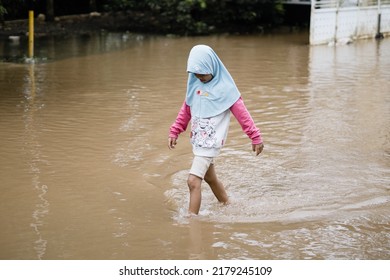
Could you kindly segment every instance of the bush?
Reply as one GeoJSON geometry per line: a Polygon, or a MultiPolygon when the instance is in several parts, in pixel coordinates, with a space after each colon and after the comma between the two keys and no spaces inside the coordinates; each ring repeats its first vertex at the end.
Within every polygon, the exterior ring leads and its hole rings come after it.
{"type": "MultiPolygon", "coordinates": [[[[96,5],[99,12],[122,12],[129,15],[128,18],[129,29],[136,27],[143,30],[136,31],[154,31],[157,33],[164,33],[187,34],[191,35],[204,34],[215,32],[242,32],[246,33],[256,31],[265,27],[278,25],[282,22],[283,10],[283,6],[280,0],[168,0],[96,0],[96,5]]],[[[61,15],[83,13],[89,12],[89,0],[54,0],[54,11],[56,16],[61,15]]],[[[0,0],[0,14],[7,12],[7,19],[27,18],[27,6],[29,1],[25,0],[0,0]]],[[[36,14],[41,13],[46,13],[46,0],[36,1],[35,0],[35,7],[36,14]]]]}
{"type": "Polygon", "coordinates": [[[274,26],[282,23],[283,10],[283,6],[280,0],[273,1],[271,0],[149,0],[145,1],[123,0],[110,1],[104,6],[107,10],[114,11],[122,11],[145,12],[150,13],[151,17],[158,18],[160,31],[164,32],[184,34],[206,34],[214,32],[253,32],[262,29],[266,26],[274,26]]]}

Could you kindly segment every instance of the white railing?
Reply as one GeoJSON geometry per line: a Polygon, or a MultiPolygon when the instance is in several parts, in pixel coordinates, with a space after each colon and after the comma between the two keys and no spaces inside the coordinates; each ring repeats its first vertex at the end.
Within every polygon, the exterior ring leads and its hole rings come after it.
{"type": "Polygon", "coordinates": [[[347,42],[353,41],[357,39],[390,36],[390,0],[312,0],[311,5],[310,32],[310,44],[314,45],[319,44],[347,42]]]}
{"type": "Polygon", "coordinates": [[[317,9],[326,8],[330,8],[349,7],[366,7],[382,5],[390,5],[390,0],[312,0],[311,3],[313,7],[313,8],[317,9]]]}

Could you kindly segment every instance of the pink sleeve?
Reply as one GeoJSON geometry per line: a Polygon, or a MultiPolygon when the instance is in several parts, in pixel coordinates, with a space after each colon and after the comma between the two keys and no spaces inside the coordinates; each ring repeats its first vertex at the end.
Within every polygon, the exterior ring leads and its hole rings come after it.
{"type": "Polygon", "coordinates": [[[186,129],[188,124],[191,119],[191,113],[190,108],[184,101],[183,104],[174,123],[171,125],[169,133],[169,137],[177,139],[180,133],[184,132],[186,129]]]}
{"type": "Polygon", "coordinates": [[[252,141],[252,144],[260,144],[263,142],[262,137],[260,131],[256,126],[241,97],[233,104],[233,105],[230,109],[233,114],[241,126],[243,130],[246,134],[252,141]]]}

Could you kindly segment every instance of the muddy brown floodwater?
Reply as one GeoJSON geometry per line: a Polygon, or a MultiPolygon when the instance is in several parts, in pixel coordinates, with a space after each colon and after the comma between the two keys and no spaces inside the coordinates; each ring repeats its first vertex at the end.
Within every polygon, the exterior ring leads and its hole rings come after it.
{"type": "MultiPolygon", "coordinates": [[[[35,64],[0,62],[0,259],[390,259],[390,40],[361,40],[345,46],[309,46],[307,32],[289,34],[256,36],[219,36],[184,38],[153,37],[124,34],[109,34],[44,42],[36,47],[38,59],[35,64]],[[214,48],[232,74],[257,125],[261,128],[265,144],[264,152],[257,158],[251,151],[251,144],[233,117],[228,141],[217,161],[217,172],[226,185],[233,204],[221,208],[205,184],[200,217],[190,220],[186,218],[188,195],[186,180],[192,157],[188,133],[182,134],[174,152],[167,149],[167,133],[184,99],[186,83],[186,61],[191,46],[201,43],[214,48]]],[[[22,46],[17,43],[1,42],[0,47],[3,57],[19,55],[22,46]]]]}

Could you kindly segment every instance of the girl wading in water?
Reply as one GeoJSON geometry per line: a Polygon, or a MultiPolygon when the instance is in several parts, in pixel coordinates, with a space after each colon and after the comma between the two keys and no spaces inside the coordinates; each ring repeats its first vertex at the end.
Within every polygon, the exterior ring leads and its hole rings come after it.
{"type": "Polygon", "coordinates": [[[214,165],[214,158],[218,156],[222,147],[226,142],[230,120],[230,111],[240,124],[243,130],[252,141],[252,150],[258,155],[263,151],[263,143],[260,131],[255,125],[253,120],[245,105],[232,77],[218,56],[208,45],[197,45],[192,48],[189,55],[187,66],[188,77],[186,98],[175,121],[170,128],[168,143],[170,149],[175,148],[179,134],[185,131],[189,122],[191,121],[191,140],[194,157],[187,181],[190,193],[189,213],[197,215],[200,209],[201,201],[201,184],[204,179],[208,184],[219,202],[226,204],[230,202],[223,183],[217,178],[214,165]]]}

